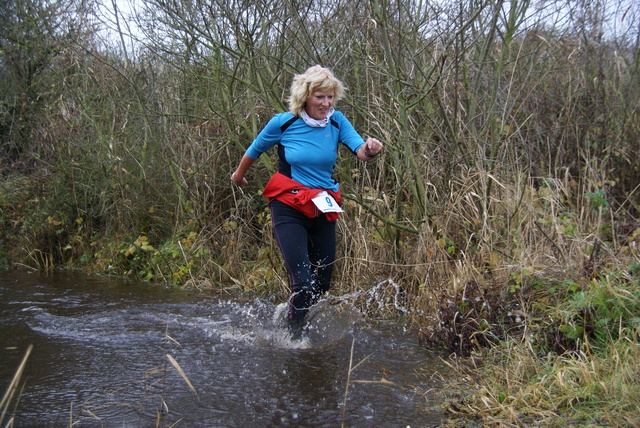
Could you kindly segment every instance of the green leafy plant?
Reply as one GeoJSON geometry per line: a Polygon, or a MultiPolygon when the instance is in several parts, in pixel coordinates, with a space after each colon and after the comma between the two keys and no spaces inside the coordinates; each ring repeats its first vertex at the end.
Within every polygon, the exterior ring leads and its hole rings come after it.
{"type": "Polygon", "coordinates": [[[601,189],[595,192],[590,192],[585,195],[590,200],[592,209],[597,209],[602,208],[609,208],[609,203],[607,199],[607,195],[605,191],[601,189]]]}

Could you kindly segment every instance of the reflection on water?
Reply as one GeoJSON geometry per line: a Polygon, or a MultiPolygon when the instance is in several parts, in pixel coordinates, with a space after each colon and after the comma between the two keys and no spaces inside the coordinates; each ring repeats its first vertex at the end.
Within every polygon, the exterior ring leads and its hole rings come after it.
{"type": "Polygon", "coordinates": [[[154,426],[159,419],[162,426],[248,427],[337,427],[342,423],[344,398],[352,341],[354,345],[353,365],[361,363],[352,373],[344,420],[346,426],[369,427],[414,427],[437,426],[442,416],[434,412],[424,393],[437,386],[424,374],[442,369],[435,355],[421,349],[414,338],[388,326],[373,326],[363,323],[355,309],[333,297],[319,306],[311,325],[308,342],[291,343],[278,307],[265,300],[205,298],[160,287],[111,278],[98,278],[69,273],[44,275],[0,270],[0,392],[4,393],[29,344],[35,345],[22,378],[27,381],[16,414],[16,426],[66,426],[79,422],[84,426],[154,426]],[[166,355],[178,363],[177,369],[166,355]]]}

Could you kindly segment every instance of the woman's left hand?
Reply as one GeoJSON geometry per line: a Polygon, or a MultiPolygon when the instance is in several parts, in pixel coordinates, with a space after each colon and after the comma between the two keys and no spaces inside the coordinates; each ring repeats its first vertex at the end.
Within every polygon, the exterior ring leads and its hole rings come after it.
{"type": "Polygon", "coordinates": [[[381,142],[375,138],[369,137],[361,147],[359,151],[358,156],[361,160],[367,161],[372,159],[379,154],[383,147],[381,142]]]}
{"type": "Polygon", "coordinates": [[[382,150],[383,146],[381,142],[375,138],[370,137],[366,139],[365,146],[366,153],[367,153],[374,156],[378,154],[382,150]]]}

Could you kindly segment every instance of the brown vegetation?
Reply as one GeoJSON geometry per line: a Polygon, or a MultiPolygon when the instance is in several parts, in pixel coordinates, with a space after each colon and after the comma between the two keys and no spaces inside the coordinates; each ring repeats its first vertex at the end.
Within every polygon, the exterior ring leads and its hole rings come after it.
{"type": "MultiPolygon", "coordinates": [[[[175,2],[144,0],[136,16],[141,40],[131,46],[120,22],[118,37],[103,41],[88,23],[97,22],[82,3],[66,0],[50,7],[40,0],[13,0],[2,6],[0,85],[0,166],[1,260],[42,270],[72,265],[92,272],[123,275],[193,287],[246,290],[283,297],[288,288],[270,232],[269,214],[260,190],[274,169],[273,157],[263,156],[245,189],[231,187],[229,176],[245,148],[274,112],[285,110],[286,90],[293,74],[316,62],[333,68],[350,90],[339,106],[363,134],[378,137],[387,147],[379,160],[363,166],[343,152],[336,172],[346,197],[334,293],[355,295],[354,302],[375,316],[402,316],[414,323],[427,343],[466,355],[499,343],[536,343],[538,347],[531,355],[580,351],[603,315],[585,304],[556,314],[549,310],[611,271],[628,272],[629,293],[638,299],[640,92],[638,6],[553,2],[534,7],[528,1],[435,3],[385,1],[245,2],[175,2]]],[[[637,348],[638,312],[624,328],[637,348]]]]}

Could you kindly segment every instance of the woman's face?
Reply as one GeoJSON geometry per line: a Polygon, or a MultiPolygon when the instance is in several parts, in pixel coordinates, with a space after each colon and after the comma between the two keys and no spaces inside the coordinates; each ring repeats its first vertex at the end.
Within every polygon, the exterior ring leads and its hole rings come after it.
{"type": "Polygon", "coordinates": [[[316,91],[305,101],[305,110],[310,117],[317,120],[325,119],[334,102],[334,91],[316,91]]]}

